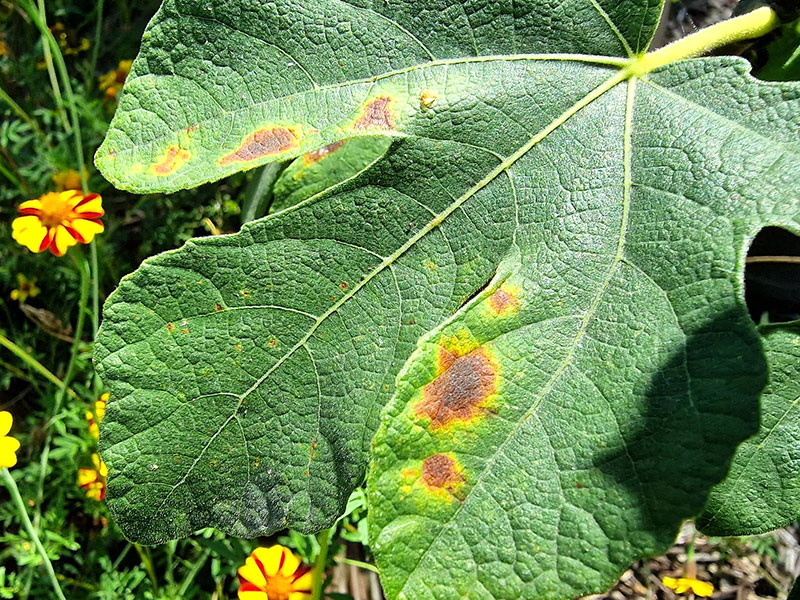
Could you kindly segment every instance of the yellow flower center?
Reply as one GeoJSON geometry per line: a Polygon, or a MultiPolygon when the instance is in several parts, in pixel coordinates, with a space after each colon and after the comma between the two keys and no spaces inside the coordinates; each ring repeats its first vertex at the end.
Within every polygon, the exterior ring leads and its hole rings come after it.
{"type": "Polygon", "coordinates": [[[278,573],[276,575],[266,578],[266,586],[265,590],[269,599],[270,600],[289,600],[290,593],[293,591],[292,580],[278,573]]]}
{"type": "Polygon", "coordinates": [[[46,194],[40,198],[41,206],[40,221],[47,227],[52,227],[68,221],[71,214],[72,210],[68,203],[61,199],[60,194],[51,192],[46,194]]]}

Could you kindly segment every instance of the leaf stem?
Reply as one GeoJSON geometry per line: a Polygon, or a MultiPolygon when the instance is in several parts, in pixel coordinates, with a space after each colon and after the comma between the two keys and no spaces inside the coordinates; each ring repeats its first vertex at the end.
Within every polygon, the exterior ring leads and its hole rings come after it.
{"type": "Polygon", "coordinates": [[[800,264],[800,256],[789,256],[777,255],[775,256],[752,256],[746,258],[746,264],[770,263],[795,264],[800,264]]]}
{"type": "Polygon", "coordinates": [[[314,571],[312,593],[312,600],[321,600],[322,596],[322,587],[325,577],[325,569],[326,565],[330,539],[331,529],[326,529],[319,534],[318,541],[320,549],[315,566],[314,571]]]}
{"type": "Polygon", "coordinates": [[[774,9],[766,6],[735,18],[727,20],[701,30],[653,52],[635,57],[629,63],[625,69],[632,77],[641,77],[658,68],[677,61],[705,54],[728,44],[760,37],[772,31],[780,25],[780,21],[774,9]]]}
{"type": "Polygon", "coordinates": [[[157,577],[155,571],[150,553],[148,549],[142,547],[139,543],[134,543],[133,545],[140,557],[141,561],[150,580],[153,588],[153,594],[157,596],[159,593],[159,586],[157,577]]]}
{"type": "Polygon", "coordinates": [[[348,558],[342,558],[340,562],[373,572],[375,573],[379,573],[379,569],[374,565],[366,562],[348,558]]]}
{"type": "Polygon", "coordinates": [[[56,576],[53,566],[27,513],[24,502],[15,481],[7,468],[2,468],[0,472],[4,482],[11,495],[20,518],[25,528],[41,557],[46,571],[57,598],[60,600],[66,600],[56,576]]]}

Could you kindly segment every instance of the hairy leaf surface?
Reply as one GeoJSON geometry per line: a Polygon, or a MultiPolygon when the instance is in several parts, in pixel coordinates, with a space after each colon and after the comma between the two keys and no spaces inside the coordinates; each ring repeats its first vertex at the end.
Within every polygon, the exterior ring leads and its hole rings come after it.
{"type": "Polygon", "coordinates": [[[765,326],[763,339],[770,373],[769,384],[761,398],[760,425],[758,434],[744,442],[737,450],[729,473],[724,481],[713,488],[704,511],[697,523],[709,535],[749,535],[761,533],[782,527],[800,518],[800,410],[800,381],[797,376],[800,362],[800,330],[790,326],[765,326]]]}
{"type": "Polygon", "coordinates": [[[110,468],[109,505],[127,534],[148,542],[179,536],[207,524],[250,537],[288,526],[311,532],[331,525],[362,478],[370,452],[371,531],[389,598],[564,598],[603,589],[634,559],[668,547],[681,520],[701,512],[709,489],[722,478],[737,444],[756,431],[757,398],[765,383],[763,353],[742,301],[742,266],[749,241],[764,224],[792,225],[798,210],[800,91],[796,86],[757,83],[739,59],[687,60],[635,79],[619,57],[648,46],[662,3],[600,0],[490,2],[329,0],[290,2],[167,0],[149,28],[98,164],[114,183],[139,190],[172,190],[318,149],[361,134],[395,139],[383,159],[329,191],[223,237],[206,238],[146,261],[109,300],[95,354],[114,398],[104,422],[102,452],[110,468]],[[380,413],[394,392],[376,439],[380,413]]]}

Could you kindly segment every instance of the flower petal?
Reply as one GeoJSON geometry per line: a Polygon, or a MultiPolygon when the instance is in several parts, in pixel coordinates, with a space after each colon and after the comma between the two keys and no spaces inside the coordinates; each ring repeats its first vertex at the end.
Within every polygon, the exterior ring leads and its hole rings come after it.
{"type": "Polygon", "coordinates": [[[265,591],[257,590],[245,590],[239,589],[238,594],[239,600],[268,600],[268,597],[265,591]]]}
{"type": "Polygon", "coordinates": [[[16,218],[12,223],[12,235],[13,239],[33,252],[40,252],[47,248],[42,248],[42,243],[46,239],[48,232],[48,228],[44,226],[37,216],[28,215],[16,218]]]}
{"type": "Polygon", "coordinates": [[[78,486],[82,487],[92,483],[97,480],[97,473],[95,470],[86,468],[80,468],[78,471],[78,486]]]}
{"type": "Polygon", "coordinates": [[[304,591],[308,590],[310,591],[313,584],[313,580],[314,574],[313,570],[310,570],[292,582],[292,586],[294,590],[300,591],[304,591]]]}
{"type": "Polygon", "coordinates": [[[19,441],[11,437],[0,437],[0,468],[10,468],[16,465],[17,461],[16,452],[19,449],[20,445],[19,441]]]}
{"type": "Polygon", "coordinates": [[[237,572],[240,578],[262,589],[266,587],[266,579],[253,556],[249,556],[246,560],[245,565],[239,568],[237,572]]]}
{"type": "Polygon", "coordinates": [[[73,212],[79,215],[83,215],[85,213],[94,213],[98,216],[94,216],[91,218],[98,218],[104,214],[104,211],[102,207],[102,198],[97,194],[90,194],[80,199],[73,209],[73,212]]]}
{"type": "Polygon", "coordinates": [[[72,229],[78,234],[77,236],[73,235],[77,239],[83,243],[87,243],[91,242],[95,235],[104,232],[104,226],[100,221],[78,218],[71,222],[72,229]]]}
{"type": "Polygon", "coordinates": [[[286,550],[283,564],[281,570],[282,575],[288,578],[292,576],[299,567],[301,563],[300,559],[290,551],[286,550]]]}
{"type": "Polygon", "coordinates": [[[309,600],[312,596],[312,594],[308,592],[296,592],[298,591],[289,593],[289,600],[309,600]]]}
{"type": "Polygon", "coordinates": [[[22,203],[20,205],[18,208],[19,211],[40,211],[42,208],[42,202],[38,199],[32,199],[34,200],[29,200],[22,203]]]}
{"type": "Polygon", "coordinates": [[[262,565],[267,576],[271,577],[277,574],[282,565],[282,556],[286,550],[283,546],[275,545],[268,548],[261,547],[254,550],[253,555],[262,565]]]}
{"type": "Polygon", "coordinates": [[[0,436],[6,436],[10,431],[13,422],[13,418],[10,412],[6,411],[0,411],[0,436]]]}
{"type": "Polygon", "coordinates": [[[55,226],[55,234],[50,247],[52,253],[57,256],[63,256],[66,252],[68,248],[78,243],[77,240],[70,234],[66,227],[62,225],[55,226]]]}

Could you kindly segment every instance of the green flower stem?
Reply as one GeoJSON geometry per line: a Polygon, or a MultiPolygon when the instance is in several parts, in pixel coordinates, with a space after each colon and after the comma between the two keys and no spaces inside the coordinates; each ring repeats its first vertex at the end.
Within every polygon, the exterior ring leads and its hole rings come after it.
{"type": "MultiPolygon", "coordinates": [[[[97,0],[96,5],[96,21],[95,28],[94,45],[92,49],[89,75],[91,78],[95,77],[99,52],[102,36],[102,25],[104,5],[104,0],[97,0]]],[[[93,79],[88,82],[89,84],[93,83],[93,79]]]]}
{"type": "MultiPolygon", "coordinates": [[[[70,124],[67,118],[62,96],[57,77],[55,72],[51,49],[44,31],[39,30],[42,35],[43,50],[45,62],[52,89],[56,102],[58,114],[67,133],[71,132],[70,124]]],[[[38,10],[30,3],[31,8],[24,7],[37,25],[40,18],[42,22],[46,22],[44,0],[38,0],[38,10]]],[[[48,28],[46,32],[52,39],[52,35],[48,28]]],[[[56,43],[56,49],[60,52],[56,43]]]]}
{"type": "Polygon", "coordinates": [[[322,586],[325,579],[325,569],[326,565],[330,539],[331,529],[326,529],[319,534],[318,541],[320,549],[315,566],[314,571],[312,593],[312,600],[321,600],[322,596],[322,586]]]}
{"type": "MultiPolygon", "coordinates": [[[[53,57],[62,81],[72,124],[71,132],[73,136],[82,190],[84,194],[89,193],[81,131],[77,107],[67,67],[59,46],[46,24],[44,6],[44,0],[39,0],[39,11],[37,12],[31,0],[20,0],[23,6],[52,50],[53,57]]],[[[94,239],[90,244],[92,287],[92,307],[93,311],[92,320],[93,332],[96,336],[99,325],[99,288],[98,265],[96,243],[94,239]]]]}
{"type": "Polygon", "coordinates": [[[55,385],[65,389],[65,393],[74,399],[79,399],[78,395],[60,379],[24,350],[6,337],[2,331],[0,331],[0,346],[4,347],[13,353],[36,372],[55,385]]]}
{"type": "Polygon", "coordinates": [[[134,543],[133,545],[140,557],[141,561],[150,580],[152,585],[154,595],[159,595],[159,586],[157,577],[149,550],[143,547],[139,543],[134,543]]]}
{"type": "Polygon", "coordinates": [[[342,558],[340,562],[360,568],[366,570],[376,573],[380,573],[378,569],[375,565],[366,562],[348,558],[342,558]]]}
{"type": "Polygon", "coordinates": [[[189,572],[183,582],[178,592],[177,598],[184,598],[188,592],[191,585],[199,572],[205,564],[210,556],[211,551],[208,547],[202,553],[198,559],[192,566],[189,572]]]}
{"type": "Polygon", "coordinates": [[[56,394],[53,411],[53,416],[48,422],[46,429],[46,435],[40,460],[40,469],[36,501],[36,511],[34,517],[34,523],[38,529],[41,516],[41,508],[44,492],[44,482],[46,478],[50,447],[52,439],[52,425],[60,411],[67,388],[75,373],[76,360],[82,338],[87,308],[90,274],[86,260],[82,258],[76,262],[81,278],[80,296],[77,321],[74,332],[74,336],[69,363],[63,381],[56,394]]]}
{"type": "Polygon", "coordinates": [[[62,591],[51,562],[29,517],[26,510],[25,505],[15,481],[7,469],[3,468],[0,473],[16,507],[19,516],[22,521],[25,528],[41,557],[45,568],[57,598],[60,600],[66,600],[62,591]]]}

